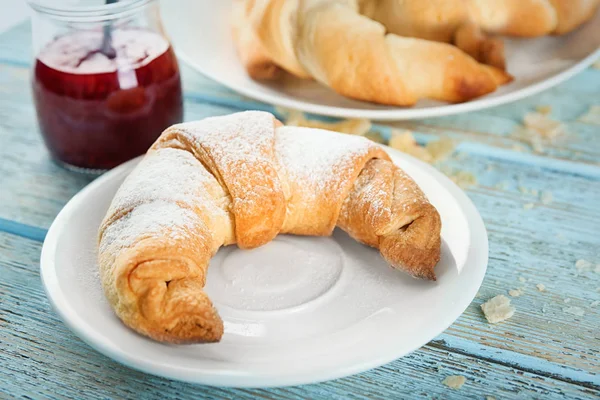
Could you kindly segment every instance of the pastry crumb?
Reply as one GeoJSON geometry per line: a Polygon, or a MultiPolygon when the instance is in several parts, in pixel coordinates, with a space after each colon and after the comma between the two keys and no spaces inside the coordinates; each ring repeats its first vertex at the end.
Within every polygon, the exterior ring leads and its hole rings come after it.
{"type": "Polygon", "coordinates": [[[471,172],[465,171],[459,171],[454,174],[450,176],[450,179],[460,187],[464,189],[477,184],[477,179],[471,172]]]}
{"type": "Polygon", "coordinates": [[[594,302],[590,303],[590,307],[595,307],[599,305],[600,305],[600,301],[596,300],[598,301],[592,301],[594,302]]]}
{"type": "Polygon", "coordinates": [[[540,199],[543,204],[550,204],[553,200],[553,196],[551,192],[547,191],[542,191],[540,195],[540,199]]]}
{"type": "MultiPolygon", "coordinates": [[[[380,132],[371,131],[372,123],[366,119],[347,119],[331,122],[307,119],[304,113],[300,111],[288,109],[281,107],[276,107],[276,111],[284,120],[286,125],[293,126],[323,129],[354,135],[363,136],[373,141],[384,145],[386,141],[380,132]]],[[[420,146],[416,141],[412,132],[408,130],[404,130],[392,129],[388,145],[393,148],[413,156],[428,163],[436,163],[444,160],[454,152],[456,146],[453,140],[446,136],[442,136],[440,139],[431,141],[425,146],[420,146]]]]}
{"type": "Polygon", "coordinates": [[[572,306],[574,307],[563,308],[563,312],[574,315],[579,316],[583,316],[585,315],[585,311],[580,307],[572,306]]]}
{"type": "Polygon", "coordinates": [[[513,132],[512,136],[527,143],[537,152],[542,152],[546,144],[552,144],[561,137],[566,135],[566,126],[559,121],[553,120],[546,114],[538,112],[529,112],[524,116],[522,125],[517,127],[513,132]]]}
{"type": "Polygon", "coordinates": [[[466,383],[466,379],[464,376],[458,375],[453,375],[446,377],[442,382],[442,384],[452,389],[458,390],[459,389],[466,383]]]}
{"type": "Polygon", "coordinates": [[[530,210],[534,208],[535,206],[535,204],[533,203],[527,203],[523,205],[523,209],[528,210],[530,210]]]}
{"type": "Polygon", "coordinates": [[[508,188],[509,184],[507,181],[504,181],[497,183],[495,186],[496,189],[502,190],[506,190],[508,188]]]}
{"type": "Polygon", "coordinates": [[[508,291],[509,295],[512,297],[520,297],[523,293],[523,289],[521,288],[517,289],[512,289],[508,291]]]}
{"type": "Polygon", "coordinates": [[[576,261],[575,266],[576,267],[578,272],[580,273],[586,271],[591,270],[592,264],[591,262],[584,259],[580,259],[576,261]]]}
{"type": "Polygon", "coordinates": [[[286,125],[313,128],[324,129],[354,135],[365,135],[371,129],[371,122],[366,119],[348,119],[332,122],[328,122],[316,120],[308,120],[303,112],[295,110],[289,110],[282,108],[278,108],[277,111],[284,117],[286,125]]]}
{"type": "Polygon", "coordinates": [[[373,131],[369,131],[363,136],[370,140],[377,143],[381,144],[385,144],[385,140],[383,136],[378,132],[373,131]]]}
{"type": "Polygon", "coordinates": [[[399,130],[393,129],[391,135],[388,145],[393,148],[413,156],[428,163],[437,163],[445,160],[454,152],[456,146],[453,140],[446,136],[444,136],[437,140],[430,141],[424,146],[420,146],[416,141],[412,132],[408,130],[399,130]]]}
{"type": "Polygon", "coordinates": [[[567,304],[570,303],[571,299],[570,298],[566,298],[563,300],[565,304],[566,302],[567,304]]]}
{"type": "Polygon", "coordinates": [[[526,151],[526,147],[520,144],[514,144],[511,146],[511,150],[518,152],[524,152],[526,151]]]}
{"type": "Polygon", "coordinates": [[[448,137],[444,136],[438,140],[429,142],[425,147],[431,156],[433,162],[439,162],[444,160],[448,158],[455,150],[456,145],[453,140],[448,137]]]}
{"type": "Polygon", "coordinates": [[[388,145],[395,149],[413,156],[428,163],[430,163],[434,160],[425,147],[419,146],[411,131],[407,130],[402,131],[394,129],[392,132],[388,145]]]}
{"type": "Polygon", "coordinates": [[[579,122],[596,125],[600,125],[600,105],[592,105],[586,113],[580,116],[577,120],[579,122]]]}
{"type": "Polygon", "coordinates": [[[489,323],[494,324],[501,322],[510,318],[514,315],[515,308],[510,305],[510,299],[503,295],[498,295],[481,305],[481,308],[485,316],[489,323]]]}
{"type": "Polygon", "coordinates": [[[539,113],[544,115],[548,115],[551,114],[552,110],[552,107],[549,105],[538,105],[535,110],[539,113]]]}
{"type": "Polygon", "coordinates": [[[541,283],[540,283],[536,285],[536,287],[540,292],[544,292],[546,289],[545,285],[541,283]]]}
{"type": "Polygon", "coordinates": [[[526,279],[523,277],[521,276],[518,278],[519,282],[524,283],[526,282],[526,279]]]}

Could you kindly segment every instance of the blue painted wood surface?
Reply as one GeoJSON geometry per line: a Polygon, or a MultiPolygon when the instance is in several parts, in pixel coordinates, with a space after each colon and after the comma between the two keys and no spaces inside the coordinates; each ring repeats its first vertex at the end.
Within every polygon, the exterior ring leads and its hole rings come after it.
{"type": "MultiPolygon", "coordinates": [[[[583,399],[600,397],[600,274],[593,269],[600,263],[600,126],[575,121],[592,105],[600,105],[600,70],[589,69],[557,87],[536,96],[502,107],[456,116],[399,123],[395,125],[412,130],[422,144],[445,134],[460,142],[457,153],[438,167],[472,172],[479,182],[466,190],[484,218],[490,239],[490,260],[488,274],[477,297],[465,312],[446,332],[413,354],[371,371],[359,375],[320,384],[265,390],[208,388],[156,378],[124,367],[95,352],[68,331],[49,307],[39,279],[39,255],[45,232],[64,203],[92,179],[72,174],[51,163],[39,135],[29,92],[30,42],[29,25],[22,25],[0,36],[0,398],[146,398],[169,399],[197,398],[232,399],[274,398],[291,399],[320,398],[356,399],[391,398],[520,398],[583,399]],[[553,115],[568,126],[567,140],[535,154],[511,134],[525,113],[540,105],[552,105],[553,115]],[[499,325],[488,325],[480,310],[481,303],[492,297],[523,286],[524,294],[511,300],[518,310],[513,318],[499,325]],[[464,375],[468,382],[459,390],[450,389],[440,383],[448,375],[464,375]],[[553,201],[546,205],[531,190],[552,192],[553,201]],[[581,258],[594,263],[590,270],[578,271],[574,263],[581,258]],[[563,311],[569,307],[580,307],[586,313],[579,317],[563,311]],[[546,286],[544,293],[535,289],[538,282],[546,286]],[[525,151],[513,151],[515,145],[523,147],[525,151]],[[522,206],[530,203],[536,205],[530,210],[522,206]]],[[[244,109],[273,110],[271,106],[240,97],[183,65],[187,121],[244,109]]],[[[390,127],[378,125],[374,127],[387,136],[390,127]]]]}

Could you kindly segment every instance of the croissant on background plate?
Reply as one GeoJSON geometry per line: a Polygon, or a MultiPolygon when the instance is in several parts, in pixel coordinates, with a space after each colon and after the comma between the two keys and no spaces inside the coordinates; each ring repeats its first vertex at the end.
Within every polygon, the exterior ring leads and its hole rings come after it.
{"type": "Polygon", "coordinates": [[[504,45],[502,40],[487,34],[498,34],[527,37],[567,33],[591,18],[599,5],[599,0],[315,0],[235,0],[233,7],[233,36],[242,64],[253,79],[276,79],[284,70],[300,78],[314,79],[346,97],[388,105],[409,106],[424,98],[453,102],[463,102],[491,92],[513,79],[505,70],[504,45]]]}
{"type": "Polygon", "coordinates": [[[415,182],[390,160],[384,149],[365,138],[316,129],[284,126],[269,113],[251,111],[176,125],[165,131],[118,190],[99,230],[99,256],[100,276],[107,299],[121,320],[136,331],[159,341],[178,343],[219,341],[223,333],[223,323],[204,290],[208,262],[221,246],[235,244],[244,250],[267,244],[278,234],[326,236],[337,226],[358,241],[378,249],[385,260],[394,267],[419,278],[435,280],[434,267],[440,259],[440,217],[415,182]]]}

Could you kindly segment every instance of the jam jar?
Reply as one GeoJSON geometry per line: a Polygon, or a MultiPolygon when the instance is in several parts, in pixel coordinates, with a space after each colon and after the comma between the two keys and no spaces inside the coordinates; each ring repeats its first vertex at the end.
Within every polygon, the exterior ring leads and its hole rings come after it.
{"type": "Polygon", "coordinates": [[[166,127],[182,121],[183,115],[182,89],[177,59],[162,27],[158,0],[139,0],[98,2],[86,1],[53,1],[31,0],[30,4],[35,12],[32,20],[34,53],[35,57],[32,80],[33,97],[41,133],[53,159],[67,168],[87,172],[99,172],[109,169],[146,152],[166,127]]]}

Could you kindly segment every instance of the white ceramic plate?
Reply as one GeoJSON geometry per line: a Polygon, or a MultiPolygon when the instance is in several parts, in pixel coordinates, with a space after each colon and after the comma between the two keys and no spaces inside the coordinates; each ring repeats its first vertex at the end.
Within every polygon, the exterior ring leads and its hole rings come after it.
{"type": "Polygon", "coordinates": [[[393,160],[416,180],[440,213],[443,225],[442,233],[443,243],[441,260],[436,268],[438,282],[416,280],[388,266],[377,251],[357,243],[338,230],[329,238],[281,236],[259,249],[241,250],[234,246],[221,249],[210,263],[206,289],[224,321],[225,333],[220,343],[196,345],[166,345],[148,339],[125,327],[113,313],[103,294],[97,273],[96,244],[98,227],[117,189],[139,160],[133,160],[100,177],[85,188],[64,207],[49,230],[41,255],[41,275],[49,299],[63,320],[78,336],[100,352],[126,365],[150,373],[174,379],[217,386],[262,387],[304,384],[342,377],[382,365],[418,349],[442,332],[459,317],[475,296],[484,277],[488,256],[487,233],[477,210],[464,193],[447,178],[430,166],[392,149],[387,149],[393,160]]]}
{"type": "Polygon", "coordinates": [[[514,101],[534,94],[558,84],[584,69],[600,56],[600,11],[592,20],[576,31],[564,36],[529,39],[506,39],[506,52],[509,72],[516,78],[511,84],[503,86],[493,93],[473,101],[454,105],[425,99],[412,108],[390,107],[352,100],[339,95],[317,83],[291,78],[275,83],[262,83],[250,79],[241,65],[236,55],[230,32],[229,13],[232,0],[181,0],[175,8],[171,2],[163,1],[162,10],[166,26],[179,56],[187,63],[208,77],[246,96],[272,104],[317,114],[348,118],[364,118],[378,120],[396,120],[432,117],[461,113],[490,107],[514,101]]]}

